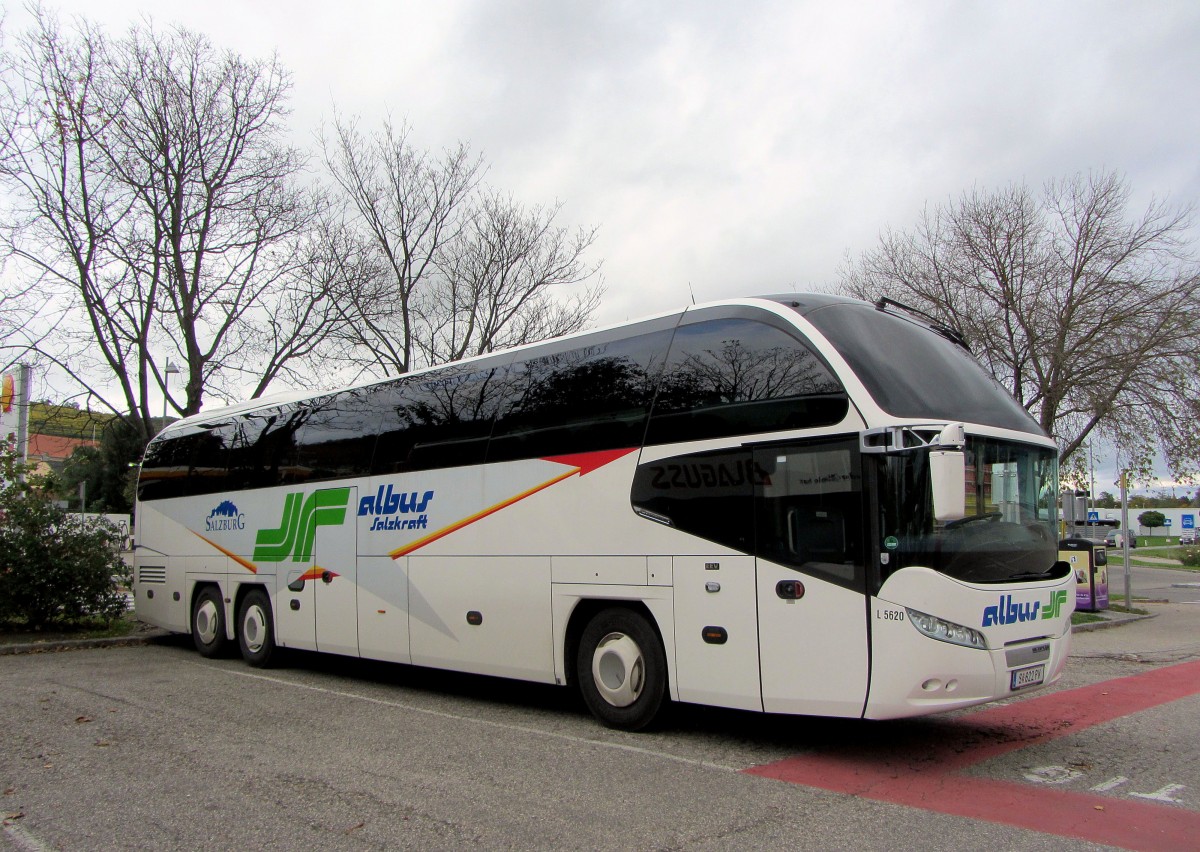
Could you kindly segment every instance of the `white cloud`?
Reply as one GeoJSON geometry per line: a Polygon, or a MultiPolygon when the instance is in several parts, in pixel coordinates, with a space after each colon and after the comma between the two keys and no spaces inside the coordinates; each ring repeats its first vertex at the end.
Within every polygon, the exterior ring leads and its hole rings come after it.
{"type": "MultiPolygon", "coordinates": [[[[388,114],[411,121],[417,141],[434,148],[466,140],[492,163],[489,180],[531,204],[564,201],[563,224],[600,225],[595,258],[604,260],[608,294],[598,319],[607,323],[688,302],[690,286],[700,300],[833,282],[844,254],[871,248],[882,228],[907,226],[926,202],[939,203],[969,188],[1042,181],[1097,167],[1126,172],[1139,205],[1158,195],[1186,204],[1200,200],[1200,49],[1200,5],[1193,2],[990,3],[644,2],[579,3],[556,0],[319,3],[307,1],[58,0],[64,15],[82,13],[118,32],[148,9],[160,25],[180,22],[247,56],[275,52],[294,73],[294,125],[303,143],[334,107],[373,126],[388,114]]],[[[6,22],[10,35],[26,18],[15,9],[6,22]]]]}

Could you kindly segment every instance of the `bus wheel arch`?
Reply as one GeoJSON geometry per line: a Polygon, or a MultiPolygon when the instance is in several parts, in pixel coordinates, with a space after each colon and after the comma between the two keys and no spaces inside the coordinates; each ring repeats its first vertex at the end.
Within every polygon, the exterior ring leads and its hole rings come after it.
{"type": "Polygon", "coordinates": [[[224,655],[229,649],[230,644],[224,599],[220,589],[216,583],[207,582],[197,584],[192,591],[192,601],[190,609],[190,623],[193,642],[197,650],[203,657],[214,658],[224,655]]]}
{"type": "Polygon", "coordinates": [[[588,601],[577,607],[568,630],[569,653],[566,658],[574,662],[570,675],[589,709],[605,726],[630,731],[641,730],[653,723],[667,698],[667,660],[660,632],[651,613],[640,602],[588,601]]]}
{"type": "Polygon", "coordinates": [[[256,585],[243,585],[239,591],[236,610],[237,615],[236,628],[239,649],[244,660],[252,666],[263,668],[270,666],[276,653],[274,622],[270,598],[264,586],[256,585]]]}

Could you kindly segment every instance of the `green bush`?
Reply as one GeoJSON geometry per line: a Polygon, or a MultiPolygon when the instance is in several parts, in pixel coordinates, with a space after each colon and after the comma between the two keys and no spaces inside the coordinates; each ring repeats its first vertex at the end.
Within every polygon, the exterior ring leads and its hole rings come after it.
{"type": "Polygon", "coordinates": [[[1179,556],[1181,562],[1184,566],[1196,568],[1200,567],[1200,548],[1193,547],[1189,547],[1182,550],[1179,556]]]}
{"type": "Polygon", "coordinates": [[[18,481],[20,471],[10,442],[0,447],[0,621],[21,622],[30,629],[89,621],[112,621],[123,613],[127,605],[117,586],[128,581],[128,571],[119,553],[121,535],[116,528],[102,519],[81,520],[57,507],[36,480],[18,481]]]}

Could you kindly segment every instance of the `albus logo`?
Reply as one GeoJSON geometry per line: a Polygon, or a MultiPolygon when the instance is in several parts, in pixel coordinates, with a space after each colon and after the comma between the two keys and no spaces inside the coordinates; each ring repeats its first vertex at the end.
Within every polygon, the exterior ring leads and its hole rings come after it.
{"type": "Polygon", "coordinates": [[[1012,595],[1001,595],[998,605],[986,607],[983,612],[982,626],[1005,625],[1041,619],[1051,619],[1059,616],[1067,599],[1067,591],[1059,590],[1052,593],[1050,600],[1044,608],[1041,601],[1014,602],[1012,595]]]}
{"type": "Polygon", "coordinates": [[[358,509],[358,516],[376,515],[369,531],[390,530],[427,529],[429,521],[429,517],[425,510],[436,494],[431,489],[422,493],[414,492],[396,492],[392,484],[379,487],[377,494],[362,497],[358,509]],[[405,518],[393,517],[402,514],[417,514],[415,518],[405,518]]]}

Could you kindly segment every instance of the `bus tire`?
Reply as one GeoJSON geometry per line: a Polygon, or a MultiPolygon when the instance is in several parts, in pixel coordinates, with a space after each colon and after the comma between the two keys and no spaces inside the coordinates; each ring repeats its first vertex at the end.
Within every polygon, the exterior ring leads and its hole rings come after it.
{"type": "Polygon", "coordinates": [[[276,650],[271,607],[268,595],[261,589],[249,590],[241,601],[238,611],[238,641],[242,657],[251,666],[262,668],[268,667],[276,650]]]}
{"type": "Polygon", "coordinates": [[[666,660],[662,645],[656,632],[643,616],[629,609],[614,607],[602,611],[593,617],[581,636],[576,665],[578,687],[586,704],[596,718],[607,727],[630,731],[642,730],[653,722],[661,709],[666,693],[666,660]]]}
{"type": "Polygon", "coordinates": [[[223,655],[228,649],[224,604],[219,589],[214,586],[204,586],[195,597],[192,608],[191,631],[194,644],[198,652],[204,657],[213,658],[223,655]]]}

